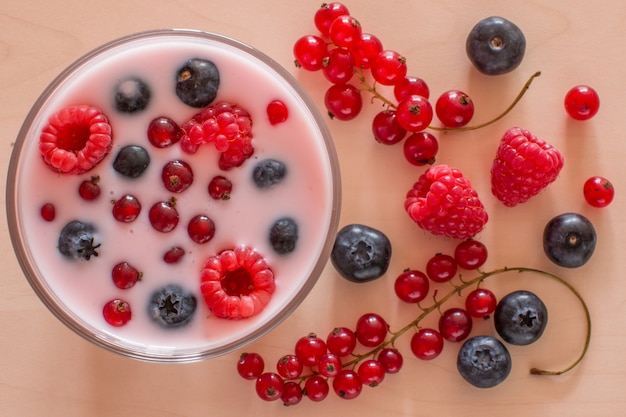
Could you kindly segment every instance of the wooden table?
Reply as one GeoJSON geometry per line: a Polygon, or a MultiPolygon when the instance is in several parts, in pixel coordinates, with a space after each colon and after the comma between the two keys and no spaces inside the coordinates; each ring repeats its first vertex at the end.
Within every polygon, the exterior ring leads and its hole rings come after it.
{"type": "MultiPolygon", "coordinates": [[[[501,121],[477,131],[439,134],[440,150],[437,162],[457,166],[470,178],[491,216],[486,229],[476,237],[488,246],[490,255],[484,270],[517,266],[535,267],[560,275],[581,292],[591,311],[593,330],[588,354],[580,365],[565,375],[550,377],[529,376],[528,369],[534,366],[558,369],[571,363],[582,350],[585,332],[584,314],[576,299],[560,284],[529,274],[490,279],[485,285],[501,296],[514,289],[528,289],[540,294],[550,310],[550,322],[543,338],[529,347],[510,347],[515,365],[509,379],[496,388],[479,391],[458,377],[455,362],[458,345],[447,344],[440,358],[426,363],[412,357],[408,335],[397,341],[406,361],[400,373],[388,376],[378,388],[366,388],[359,398],[348,402],[332,395],[321,404],[305,400],[295,408],[264,402],[255,397],[253,384],[238,377],[234,367],[240,351],[200,363],[168,365],[139,362],[99,349],[68,330],[43,306],[29,286],[18,265],[3,221],[0,254],[3,271],[0,283],[0,416],[116,416],[295,415],[390,416],[529,416],[623,416],[626,379],[626,331],[621,321],[626,314],[623,278],[626,222],[621,218],[626,184],[623,100],[626,95],[623,79],[626,3],[619,1],[509,1],[437,2],[400,0],[389,3],[356,0],[347,5],[366,31],[376,34],[387,48],[399,50],[408,60],[409,72],[428,81],[432,98],[453,87],[469,92],[477,106],[475,121],[487,120],[505,108],[532,73],[542,71],[518,106],[501,121]],[[540,195],[518,207],[506,208],[490,194],[489,167],[502,133],[511,126],[523,126],[563,151],[566,163],[559,179],[540,195]],[[527,35],[527,54],[520,68],[505,76],[487,77],[474,70],[464,53],[465,36],[478,19],[497,14],[515,21],[527,35]],[[542,229],[549,218],[567,211],[578,211],[593,220],[599,238],[596,252],[588,264],[578,269],[562,269],[549,262],[541,250],[542,229]],[[576,84],[590,84],[600,93],[602,105],[597,117],[584,123],[568,120],[562,105],[565,92],[576,84]],[[582,183],[593,174],[611,178],[617,191],[614,203],[606,209],[592,209],[583,201],[582,183]]],[[[23,2],[3,2],[0,8],[0,131],[3,184],[13,142],[30,107],[48,83],[68,64],[98,45],[133,32],[164,27],[182,27],[213,31],[241,40],[267,53],[297,76],[321,109],[327,83],[319,73],[305,73],[293,67],[292,45],[299,36],[314,32],[313,18],[318,2],[233,1],[76,1],[57,2],[30,0],[23,2]]],[[[292,315],[277,328],[245,349],[262,353],[271,367],[282,354],[290,353],[297,338],[312,331],[324,336],[337,325],[352,326],[358,316],[369,311],[380,313],[398,330],[418,313],[417,308],[399,303],[393,292],[393,279],[406,267],[423,269],[428,258],[437,252],[451,252],[457,241],[432,236],[418,229],[402,211],[403,196],[424,169],[407,164],[400,145],[386,147],[373,141],[370,131],[372,117],[382,108],[367,101],[363,113],[352,122],[329,121],[342,168],[343,202],[340,224],[363,223],[386,232],[394,248],[390,270],[382,279],[360,286],[341,279],[329,263],[313,292],[292,315]]],[[[493,333],[491,321],[475,323],[475,332],[493,333]]],[[[435,316],[422,323],[436,326],[435,316]]],[[[461,306],[460,296],[450,303],[461,306]]]]}

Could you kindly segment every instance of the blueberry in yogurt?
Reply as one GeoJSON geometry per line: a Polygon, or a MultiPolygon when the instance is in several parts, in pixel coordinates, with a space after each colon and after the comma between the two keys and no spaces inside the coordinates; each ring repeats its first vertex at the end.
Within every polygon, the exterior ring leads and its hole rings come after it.
{"type": "Polygon", "coordinates": [[[114,102],[117,110],[123,113],[134,113],[145,109],[149,104],[151,96],[151,90],[147,83],[140,79],[135,77],[130,77],[119,81],[115,87],[114,102]]]}
{"type": "Polygon", "coordinates": [[[94,225],[90,223],[75,220],[68,223],[60,232],[58,242],[58,248],[61,254],[68,258],[77,259],[90,260],[92,256],[97,258],[98,254],[97,250],[101,244],[95,243],[94,235],[96,231],[94,225]]]}
{"type": "Polygon", "coordinates": [[[298,225],[294,219],[289,217],[284,217],[277,220],[272,226],[270,230],[269,237],[270,243],[275,252],[279,254],[286,254],[295,250],[298,237],[298,225]]]}
{"type": "Polygon", "coordinates": [[[176,86],[175,90],[177,95],[182,102],[192,107],[199,108],[205,107],[215,100],[220,82],[220,75],[216,65],[207,59],[194,58],[187,61],[182,67],[178,69],[176,76],[176,86]]]}
{"type": "Polygon", "coordinates": [[[127,145],[119,150],[113,163],[113,168],[120,174],[129,178],[136,178],[142,175],[150,163],[150,157],[145,148],[137,145],[127,145]]]}
{"type": "Polygon", "coordinates": [[[269,188],[281,182],[287,174],[287,170],[284,163],[275,159],[264,159],[255,165],[252,175],[254,183],[260,188],[269,188]]]}
{"type": "Polygon", "coordinates": [[[176,284],[169,284],[156,290],[152,295],[148,304],[149,316],[157,323],[164,327],[170,328],[183,326],[191,320],[195,312],[197,304],[197,300],[193,293],[176,284]]]}

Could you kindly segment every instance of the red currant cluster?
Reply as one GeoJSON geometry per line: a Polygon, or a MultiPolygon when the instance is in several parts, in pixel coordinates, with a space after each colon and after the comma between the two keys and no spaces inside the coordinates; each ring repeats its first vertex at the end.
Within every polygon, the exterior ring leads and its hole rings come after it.
{"type": "Polygon", "coordinates": [[[314,15],[314,23],[320,34],[303,36],[295,42],[293,50],[296,66],[311,71],[320,71],[332,85],[327,89],[324,101],[330,117],[343,121],[351,120],[359,114],[363,106],[362,92],[367,91],[384,104],[384,109],[374,116],[372,123],[373,136],[380,143],[390,145],[404,141],[404,155],[411,164],[421,166],[434,163],[439,147],[436,137],[424,129],[438,130],[471,129],[479,128],[500,119],[517,103],[534,77],[540,74],[534,74],[511,106],[502,114],[492,121],[475,126],[467,126],[474,114],[474,103],[467,94],[456,89],[447,91],[440,95],[433,106],[429,100],[430,91],[426,82],[419,77],[408,75],[406,58],[396,51],[383,48],[382,42],[374,35],[363,32],[361,24],[349,12],[346,6],[338,2],[332,2],[321,6],[314,15]],[[394,100],[390,100],[380,93],[379,86],[390,89],[394,100]],[[443,127],[430,125],[435,114],[443,127]]]}
{"type": "MultiPolygon", "coordinates": [[[[585,303],[576,291],[560,278],[542,271],[528,268],[504,268],[482,273],[479,268],[486,262],[488,251],[484,244],[472,239],[459,242],[452,255],[438,253],[429,259],[424,271],[407,269],[398,275],[394,283],[395,293],[400,300],[418,306],[420,313],[416,318],[397,331],[392,331],[386,320],[378,314],[370,312],[362,315],[357,319],[354,328],[336,327],[324,339],[312,333],[297,340],[293,351],[279,358],[274,370],[267,370],[262,356],[257,353],[243,353],[239,358],[237,369],[240,376],[249,380],[255,380],[256,393],[262,399],[268,401],[280,400],[286,405],[297,405],[305,396],[315,402],[324,400],[332,390],[339,398],[352,399],[360,395],[364,386],[376,387],[384,380],[386,375],[400,372],[404,359],[395,343],[398,338],[409,331],[414,331],[409,345],[415,357],[422,360],[432,360],[439,356],[446,342],[460,342],[468,338],[472,330],[473,318],[487,318],[498,308],[495,293],[480,286],[487,278],[509,272],[531,272],[560,282],[578,297],[584,309],[588,313],[585,303]],[[442,308],[447,301],[466,292],[465,307],[442,308]],[[423,326],[421,322],[433,312],[439,312],[437,329],[423,326]],[[478,271],[478,276],[469,280],[462,279],[458,269],[478,271]],[[441,288],[430,288],[443,283],[453,286],[445,295],[440,294],[441,288]],[[420,305],[430,293],[432,300],[429,306],[420,305]]],[[[558,374],[566,371],[547,371],[533,368],[532,374],[558,374]]],[[[586,344],[582,354],[567,370],[572,368],[585,356],[586,344]]]]}
{"type": "Polygon", "coordinates": [[[324,400],[332,389],[335,394],[344,399],[352,399],[357,397],[365,386],[375,387],[383,381],[387,373],[397,373],[403,365],[403,358],[399,351],[386,340],[389,333],[389,325],[380,315],[373,313],[366,313],[358,319],[353,330],[347,327],[336,327],[324,339],[312,333],[297,340],[293,352],[285,355],[278,359],[275,372],[265,371],[264,359],[258,353],[245,353],[241,355],[237,366],[238,372],[243,378],[256,380],[256,392],[261,399],[271,401],[281,399],[285,405],[294,405],[300,402],[304,396],[315,402],[324,400]],[[355,353],[358,345],[372,350],[362,355],[355,353]]]}

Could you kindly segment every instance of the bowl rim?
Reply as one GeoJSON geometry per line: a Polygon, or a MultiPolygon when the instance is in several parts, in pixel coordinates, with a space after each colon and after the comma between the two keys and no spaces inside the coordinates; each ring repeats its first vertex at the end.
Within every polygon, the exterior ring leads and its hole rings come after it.
{"type": "Polygon", "coordinates": [[[315,103],[293,75],[272,58],[259,50],[245,43],[223,35],[203,30],[178,28],[165,28],[142,31],[116,38],[97,47],[82,55],[58,74],[47,86],[36,100],[26,116],[18,133],[9,161],[6,186],[6,214],[10,239],[20,267],[30,285],[40,300],[56,318],[75,333],[92,343],[111,352],[142,361],[168,363],[195,362],[227,354],[256,340],[268,333],[289,317],[309,293],[317,282],[328,262],[333,243],[332,238],[338,229],[341,206],[341,176],[338,158],[330,131],[315,103]],[[310,275],[291,300],[269,321],[245,336],[216,347],[180,354],[144,352],[116,342],[110,338],[100,334],[84,321],[67,310],[63,303],[55,299],[54,294],[48,289],[44,278],[40,277],[30,261],[31,257],[21,224],[18,204],[16,180],[22,151],[32,124],[46,102],[60,84],[69,76],[82,66],[108,50],[137,41],[160,36],[173,37],[188,37],[222,43],[250,55],[263,62],[279,76],[283,79],[304,104],[317,126],[325,146],[331,173],[332,190],[331,195],[331,210],[325,241],[318,259],[315,263],[310,275]]]}

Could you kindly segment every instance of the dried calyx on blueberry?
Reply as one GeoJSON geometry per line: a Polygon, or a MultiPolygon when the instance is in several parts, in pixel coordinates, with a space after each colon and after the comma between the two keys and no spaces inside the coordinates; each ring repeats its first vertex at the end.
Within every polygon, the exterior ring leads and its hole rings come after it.
{"type": "Polygon", "coordinates": [[[169,284],[155,291],[149,301],[148,308],[149,316],[157,323],[167,328],[178,327],[185,325],[191,320],[196,310],[197,302],[196,296],[191,292],[176,284],[169,284]]]}
{"type": "Polygon", "coordinates": [[[466,340],[463,344],[458,354],[457,361],[457,368],[461,376],[469,383],[479,388],[491,388],[503,382],[508,376],[512,368],[511,356],[506,347],[497,339],[491,336],[485,335],[479,335],[466,340]]]}
{"type": "Polygon", "coordinates": [[[78,259],[89,260],[93,257],[99,256],[97,250],[101,245],[95,242],[95,236],[96,230],[93,224],[75,220],[70,222],[64,227],[60,233],[58,241],[58,248],[61,254],[69,258],[78,259]]]}
{"type": "Polygon", "coordinates": [[[351,224],[342,228],[337,234],[331,254],[331,261],[336,270],[346,279],[353,282],[368,282],[380,277],[388,270],[392,252],[391,244],[387,236],[379,230],[360,224],[351,224]]]}
{"type": "Polygon", "coordinates": [[[546,256],[557,265],[568,268],[577,268],[585,265],[594,253],[597,239],[595,229],[589,218],[577,213],[564,213],[553,218],[545,225],[543,236],[543,246],[546,256]]]}
{"type": "Polygon", "coordinates": [[[491,16],[480,21],[475,25],[467,36],[466,45],[466,53],[473,65],[482,73],[488,75],[498,75],[512,71],[519,66],[523,59],[526,46],[526,39],[520,28],[512,22],[499,16],[491,16]]]}
{"type": "Polygon", "coordinates": [[[220,82],[220,75],[217,67],[213,62],[206,59],[196,58],[192,58],[185,63],[178,71],[176,75],[176,86],[175,90],[177,95],[182,102],[192,107],[199,108],[205,107],[212,103],[216,97],[220,82]]]}
{"type": "Polygon", "coordinates": [[[543,333],[547,324],[548,318],[548,312],[546,306],[538,296],[530,291],[519,290],[508,294],[498,302],[494,315],[494,323],[497,333],[507,342],[516,345],[527,345],[532,343],[539,339],[543,333]]]}

